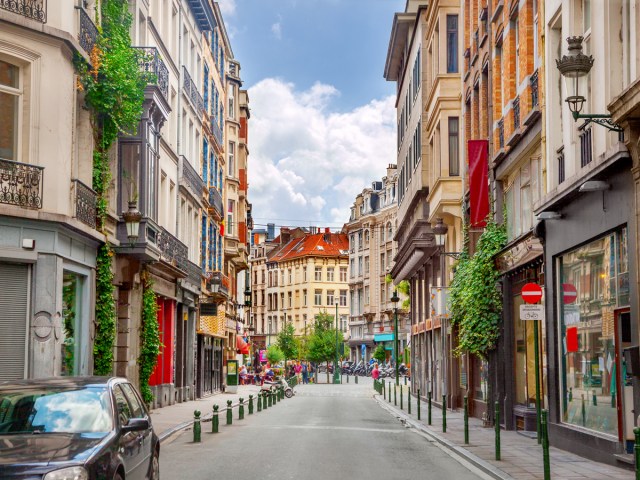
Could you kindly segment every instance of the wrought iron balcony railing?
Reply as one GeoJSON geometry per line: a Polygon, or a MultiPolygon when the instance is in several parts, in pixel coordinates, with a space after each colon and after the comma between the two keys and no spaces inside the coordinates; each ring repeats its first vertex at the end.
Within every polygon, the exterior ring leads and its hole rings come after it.
{"type": "Polygon", "coordinates": [[[504,121],[502,118],[498,123],[499,144],[500,149],[504,148],[504,121]]]}
{"type": "Polygon", "coordinates": [[[230,285],[230,281],[229,277],[225,275],[220,271],[216,270],[217,271],[212,271],[206,272],[204,276],[205,276],[207,289],[214,293],[219,293],[225,295],[229,295],[230,285]]]}
{"type": "Polygon", "coordinates": [[[197,112],[200,113],[204,112],[204,101],[202,95],[198,91],[196,86],[188,72],[185,66],[183,65],[184,82],[183,86],[185,93],[192,103],[197,112]]]}
{"type": "Polygon", "coordinates": [[[188,253],[188,247],[181,242],[174,236],[164,229],[162,228],[160,232],[157,244],[161,252],[161,259],[185,272],[187,271],[188,253]]]}
{"type": "Polygon", "coordinates": [[[518,130],[520,126],[520,101],[518,97],[516,97],[513,101],[513,114],[514,130],[518,130]]]}
{"type": "Polygon", "coordinates": [[[537,70],[531,75],[530,79],[531,91],[532,104],[532,108],[538,106],[539,99],[538,80],[538,72],[537,70]]]}
{"type": "Polygon", "coordinates": [[[195,285],[200,286],[202,281],[203,273],[202,268],[190,261],[187,261],[186,265],[187,277],[188,280],[195,285]]]}
{"type": "Polygon", "coordinates": [[[81,47],[90,55],[97,41],[98,33],[98,29],[85,10],[81,7],[77,7],[79,14],[79,22],[78,39],[81,47]]]}
{"type": "Polygon", "coordinates": [[[75,194],[75,217],[90,227],[96,229],[96,217],[97,193],[78,179],[74,180],[75,194]]]}
{"type": "Polygon", "coordinates": [[[189,188],[197,199],[201,198],[206,185],[199,175],[191,165],[187,158],[181,155],[182,162],[181,163],[180,182],[189,188]]]}
{"type": "Polygon", "coordinates": [[[222,218],[223,212],[223,206],[222,197],[220,191],[215,187],[209,187],[209,202],[210,210],[214,210],[211,213],[217,214],[218,218],[222,218]]]}
{"type": "Polygon", "coordinates": [[[23,16],[38,21],[45,24],[47,20],[47,0],[0,0],[0,8],[23,16]]]}
{"type": "Polygon", "coordinates": [[[214,137],[218,144],[220,148],[224,148],[223,141],[223,136],[222,131],[216,120],[217,119],[212,116],[210,118],[211,129],[213,133],[214,137]]]}
{"type": "Polygon", "coordinates": [[[44,167],[3,159],[0,158],[0,203],[18,206],[31,209],[41,209],[43,198],[43,173],[44,167]]]}
{"type": "Polygon", "coordinates": [[[139,62],[140,69],[144,72],[155,75],[155,79],[148,83],[157,85],[166,100],[169,101],[169,74],[168,69],[161,58],[157,48],[153,47],[134,47],[144,53],[139,62]]]}

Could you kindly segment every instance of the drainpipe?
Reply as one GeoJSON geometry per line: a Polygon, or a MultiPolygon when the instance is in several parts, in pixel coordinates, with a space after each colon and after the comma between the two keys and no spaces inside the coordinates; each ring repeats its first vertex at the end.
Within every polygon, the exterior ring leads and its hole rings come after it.
{"type": "MultiPolygon", "coordinates": [[[[178,69],[178,77],[179,81],[177,99],[177,132],[176,149],[178,156],[178,179],[183,168],[182,147],[182,143],[181,139],[182,135],[182,86],[184,81],[182,63],[183,65],[183,5],[180,1],[178,16],[179,33],[178,34],[178,57],[177,61],[178,69]]],[[[178,180],[178,187],[176,190],[176,196],[175,200],[176,206],[176,221],[175,225],[176,237],[180,236],[179,226],[180,224],[180,205],[179,184],[178,180]]]]}

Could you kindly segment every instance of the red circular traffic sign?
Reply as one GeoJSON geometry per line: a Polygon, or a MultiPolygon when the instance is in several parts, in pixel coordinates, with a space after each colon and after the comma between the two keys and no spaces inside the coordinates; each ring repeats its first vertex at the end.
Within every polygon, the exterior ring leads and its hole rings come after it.
{"type": "Polygon", "coordinates": [[[577,292],[576,288],[573,284],[567,283],[562,283],[563,301],[564,304],[570,304],[574,302],[577,298],[577,292]]]}
{"type": "Polygon", "coordinates": [[[542,290],[541,286],[535,283],[528,283],[523,286],[521,293],[523,299],[525,303],[532,304],[538,303],[542,297],[542,290]]]}

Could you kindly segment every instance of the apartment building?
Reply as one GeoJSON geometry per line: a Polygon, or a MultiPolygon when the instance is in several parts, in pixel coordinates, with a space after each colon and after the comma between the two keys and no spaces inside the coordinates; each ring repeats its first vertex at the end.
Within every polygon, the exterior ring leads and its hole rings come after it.
{"type": "MultiPolygon", "coordinates": [[[[395,164],[390,164],[387,168],[387,174],[379,181],[372,182],[372,186],[363,190],[356,198],[351,210],[350,218],[344,229],[349,238],[349,282],[350,307],[348,343],[350,350],[350,359],[354,361],[369,361],[378,344],[383,344],[391,361],[396,332],[394,330],[394,306],[392,300],[394,285],[387,276],[391,270],[396,249],[393,239],[396,226],[398,172],[395,164]]],[[[407,312],[399,310],[398,329],[399,355],[403,355],[408,339],[407,335],[410,331],[407,312]]]]}

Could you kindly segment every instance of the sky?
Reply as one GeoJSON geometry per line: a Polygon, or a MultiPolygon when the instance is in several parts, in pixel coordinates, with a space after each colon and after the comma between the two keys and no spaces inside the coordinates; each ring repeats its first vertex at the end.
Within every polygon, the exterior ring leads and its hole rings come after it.
{"type": "Polygon", "coordinates": [[[249,200],[252,204],[255,229],[265,228],[267,222],[282,226],[315,226],[339,229],[349,220],[350,208],[359,192],[386,174],[387,165],[396,161],[395,83],[385,81],[383,74],[394,12],[404,10],[405,0],[220,0],[219,4],[235,58],[240,62],[243,85],[249,92],[249,200]]]}

